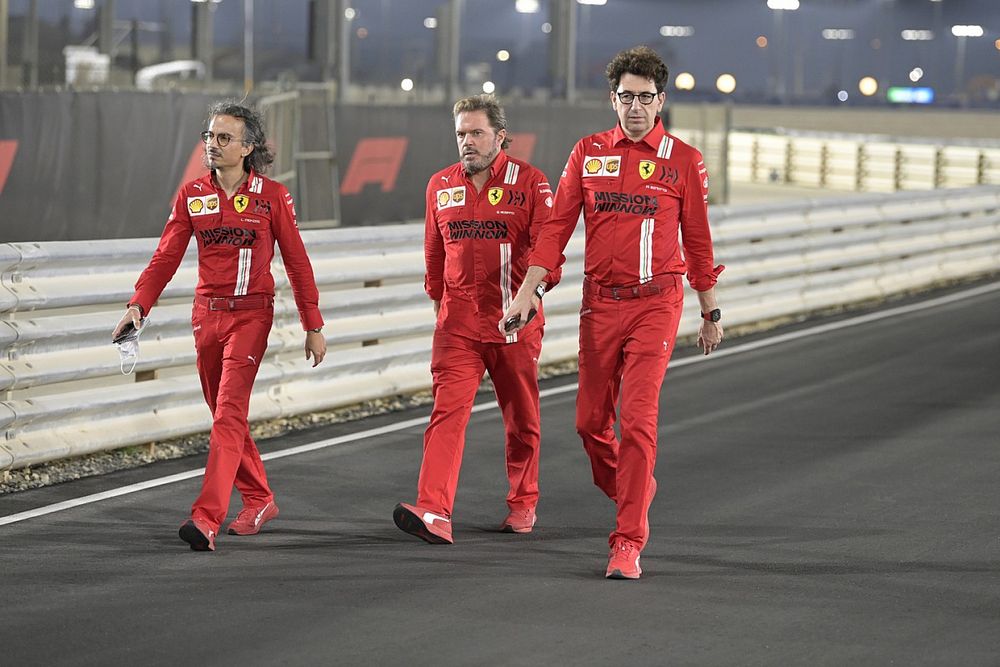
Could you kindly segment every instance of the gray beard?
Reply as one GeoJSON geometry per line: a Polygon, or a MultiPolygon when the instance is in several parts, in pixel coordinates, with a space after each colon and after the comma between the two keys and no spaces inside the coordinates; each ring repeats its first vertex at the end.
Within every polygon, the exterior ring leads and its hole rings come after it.
{"type": "Polygon", "coordinates": [[[473,176],[484,171],[490,167],[492,163],[498,155],[498,150],[496,150],[484,157],[481,162],[477,161],[470,164],[463,162],[464,171],[467,176],[473,176]]]}

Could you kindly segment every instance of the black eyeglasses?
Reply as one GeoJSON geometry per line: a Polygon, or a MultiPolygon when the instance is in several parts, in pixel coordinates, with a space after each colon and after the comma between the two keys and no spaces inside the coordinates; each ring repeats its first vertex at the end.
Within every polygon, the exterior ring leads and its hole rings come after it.
{"type": "MultiPolygon", "coordinates": [[[[206,144],[210,144],[214,138],[215,139],[219,147],[226,147],[228,144],[236,138],[232,135],[227,133],[222,133],[216,134],[210,131],[204,131],[200,134],[201,140],[206,144]]],[[[245,140],[239,139],[239,143],[246,143],[245,140]]]]}
{"type": "Polygon", "coordinates": [[[651,104],[658,94],[658,93],[647,92],[635,93],[628,91],[622,91],[616,93],[620,102],[625,105],[631,105],[637,96],[641,104],[646,105],[651,104]]]}

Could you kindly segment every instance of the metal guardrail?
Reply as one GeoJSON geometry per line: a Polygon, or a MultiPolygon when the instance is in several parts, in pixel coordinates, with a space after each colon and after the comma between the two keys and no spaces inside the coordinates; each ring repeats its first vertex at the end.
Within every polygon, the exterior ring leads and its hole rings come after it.
{"type": "MultiPolygon", "coordinates": [[[[210,422],[193,365],[195,355],[190,333],[190,302],[197,277],[193,248],[151,314],[150,329],[141,339],[142,354],[134,376],[121,376],[117,352],[108,340],[134,282],[155,247],[156,239],[0,245],[0,409],[0,470],[208,430],[210,422]]],[[[913,289],[947,279],[996,272],[1000,266],[1000,188],[975,188],[736,208],[716,207],[712,217],[718,260],[728,265],[719,288],[728,326],[750,324],[913,289]]],[[[275,324],[251,402],[251,418],[264,419],[319,410],[428,387],[433,313],[423,289],[422,224],[303,232],[319,285],[330,351],[324,364],[314,370],[302,357],[302,334],[280,258],[273,265],[277,288],[275,324]]],[[[546,297],[547,321],[542,363],[575,358],[581,293],[583,240],[582,226],[565,252],[568,258],[562,283],[546,297]]],[[[697,300],[689,297],[679,335],[691,335],[698,329],[697,300]]]]}
{"type": "Polygon", "coordinates": [[[732,182],[775,183],[867,192],[886,192],[993,185],[1000,185],[1000,145],[983,143],[976,145],[897,139],[879,136],[812,134],[780,134],[737,131],[730,133],[728,175],[732,182]]]}

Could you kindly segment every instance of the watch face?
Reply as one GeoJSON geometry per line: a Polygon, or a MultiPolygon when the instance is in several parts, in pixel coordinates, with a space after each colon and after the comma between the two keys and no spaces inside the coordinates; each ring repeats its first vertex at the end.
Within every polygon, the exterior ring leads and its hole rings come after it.
{"type": "Polygon", "coordinates": [[[721,320],[721,309],[713,309],[709,314],[710,318],[712,322],[717,322],[721,320]]]}
{"type": "Polygon", "coordinates": [[[540,284],[538,285],[537,285],[535,289],[535,293],[540,299],[544,297],[545,292],[545,288],[540,284]]]}

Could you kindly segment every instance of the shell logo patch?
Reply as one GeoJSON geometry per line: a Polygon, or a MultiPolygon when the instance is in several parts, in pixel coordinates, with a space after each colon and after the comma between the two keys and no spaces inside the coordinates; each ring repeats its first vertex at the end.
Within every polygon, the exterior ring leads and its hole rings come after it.
{"type": "Polygon", "coordinates": [[[503,188],[495,187],[489,189],[488,193],[488,197],[490,204],[496,206],[500,202],[503,196],[503,188]]]}
{"type": "Polygon", "coordinates": [[[242,194],[240,194],[235,196],[233,200],[234,204],[234,207],[237,212],[242,213],[247,207],[249,203],[249,197],[242,194]]]}
{"type": "Polygon", "coordinates": [[[193,216],[205,215],[210,213],[206,206],[206,201],[207,197],[187,197],[187,206],[189,213],[193,216]]]}
{"type": "Polygon", "coordinates": [[[656,170],[656,163],[650,160],[641,160],[638,165],[638,170],[640,177],[644,180],[648,180],[656,170]]]}
{"type": "Polygon", "coordinates": [[[599,157],[585,156],[583,164],[583,177],[594,176],[616,177],[620,176],[621,157],[616,155],[609,156],[597,156],[599,157]]]}
{"type": "Polygon", "coordinates": [[[465,185],[457,187],[439,190],[436,193],[437,209],[440,210],[448,208],[460,206],[464,203],[465,197],[465,185]]]}

